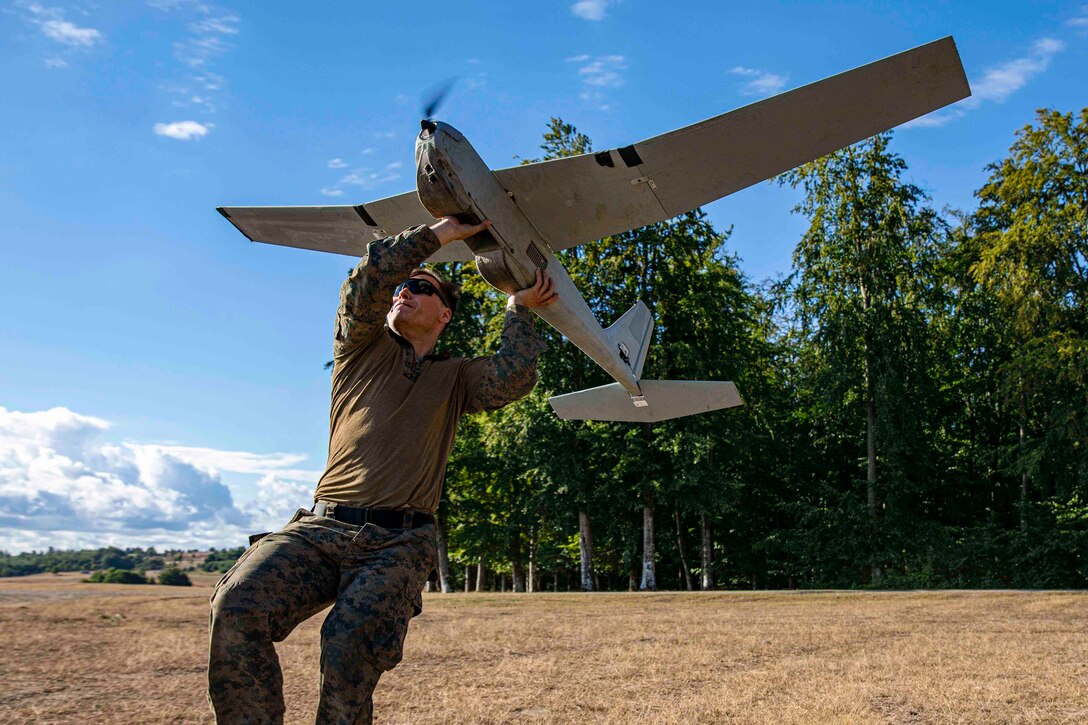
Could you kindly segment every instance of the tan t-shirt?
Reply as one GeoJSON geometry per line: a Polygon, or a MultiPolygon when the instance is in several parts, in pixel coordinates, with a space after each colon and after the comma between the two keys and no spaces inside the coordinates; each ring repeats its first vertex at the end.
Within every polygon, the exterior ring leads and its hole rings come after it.
{"type": "Polygon", "coordinates": [[[536,381],[535,359],[546,347],[535,331],[530,310],[520,307],[506,313],[502,346],[495,355],[468,359],[429,355],[417,361],[411,344],[383,325],[394,287],[439,246],[431,230],[421,227],[369,245],[368,253],[343,285],[337,321],[331,407],[329,456],[326,470],[319,482],[314,498],[361,507],[434,511],[439,503],[446,464],[460,417],[466,413],[500,407],[529,393],[536,381]]]}

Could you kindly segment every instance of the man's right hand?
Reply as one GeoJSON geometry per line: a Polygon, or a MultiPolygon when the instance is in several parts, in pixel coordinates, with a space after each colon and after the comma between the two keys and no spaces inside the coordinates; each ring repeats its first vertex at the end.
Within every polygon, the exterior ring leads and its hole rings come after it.
{"type": "Polygon", "coordinates": [[[452,216],[446,216],[429,226],[443,246],[452,241],[466,239],[492,226],[490,220],[485,220],[477,225],[470,225],[462,223],[452,216]]]}

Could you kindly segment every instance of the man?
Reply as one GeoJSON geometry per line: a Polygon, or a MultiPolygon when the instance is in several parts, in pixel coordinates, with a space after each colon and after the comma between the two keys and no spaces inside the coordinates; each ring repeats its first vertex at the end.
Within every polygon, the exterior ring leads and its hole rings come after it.
{"type": "Polygon", "coordinates": [[[302,621],[333,603],[322,628],[321,675],[317,723],[371,723],[372,692],[382,673],[398,664],[409,619],[422,611],[421,591],[437,560],[433,514],[439,502],[444,472],[459,418],[466,413],[498,408],[527,394],[536,382],[535,358],[544,350],[528,308],[552,304],[557,297],[548,278],[538,270],[536,284],[509,297],[500,350],[495,355],[468,360],[432,354],[437,340],[455,311],[459,289],[417,266],[444,244],[475,235],[490,226],[490,221],[472,227],[447,216],[429,227],[422,226],[368,245],[368,252],[343,285],[335,330],[329,457],[310,512],[301,508],[287,526],[252,545],[218,584],[211,600],[209,699],[219,723],[281,723],[283,718],[282,678],[273,643],[283,640],[302,621]]]}

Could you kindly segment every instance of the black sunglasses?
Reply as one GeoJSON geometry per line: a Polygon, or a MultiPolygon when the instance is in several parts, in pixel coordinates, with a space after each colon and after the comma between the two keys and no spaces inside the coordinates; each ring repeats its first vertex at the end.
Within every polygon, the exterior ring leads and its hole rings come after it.
{"type": "Polygon", "coordinates": [[[436,295],[442,302],[444,306],[449,307],[449,306],[436,286],[429,281],[417,278],[410,278],[397,286],[392,297],[397,297],[403,289],[407,288],[413,295],[436,295]]]}

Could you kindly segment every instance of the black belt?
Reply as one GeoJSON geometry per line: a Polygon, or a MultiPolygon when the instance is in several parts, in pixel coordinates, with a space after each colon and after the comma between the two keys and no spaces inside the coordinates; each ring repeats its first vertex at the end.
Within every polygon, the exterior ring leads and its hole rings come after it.
{"type": "Polygon", "coordinates": [[[431,513],[401,509],[381,509],[352,507],[332,502],[318,501],[311,510],[316,515],[334,519],[349,524],[360,526],[371,523],[384,528],[415,528],[436,523],[434,517],[431,513]]]}

